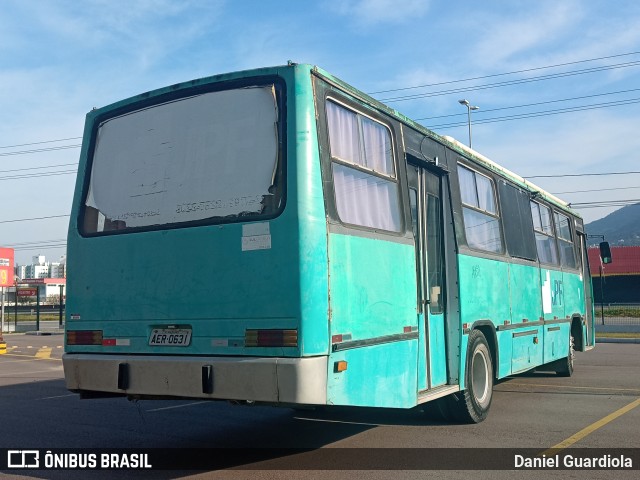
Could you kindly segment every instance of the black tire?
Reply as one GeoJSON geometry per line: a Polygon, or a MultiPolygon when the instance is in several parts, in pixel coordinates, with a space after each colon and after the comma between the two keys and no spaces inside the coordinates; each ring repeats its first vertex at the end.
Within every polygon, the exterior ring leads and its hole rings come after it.
{"type": "Polygon", "coordinates": [[[563,377],[568,377],[572,376],[574,369],[574,339],[572,335],[570,335],[569,349],[568,356],[553,363],[553,368],[557,375],[563,377]]]}
{"type": "Polygon", "coordinates": [[[490,349],[483,333],[478,330],[474,330],[469,334],[465,374],[465,383],[466,389],[462,391],[447,397],[449,408],[455,419],[463,423],[479,423],[486,419],[491,404],[494,375],[490,349]]]}

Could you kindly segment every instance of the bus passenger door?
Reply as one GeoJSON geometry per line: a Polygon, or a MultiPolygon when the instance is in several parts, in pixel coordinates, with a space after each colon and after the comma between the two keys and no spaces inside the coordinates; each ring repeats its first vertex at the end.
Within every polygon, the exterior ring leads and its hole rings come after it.
{"type": "Polygon", "coordinates": [[[588,262],[586,235],[577,230],[578,248],[578,255],[579,259],[578,263],[583,280],[585,302],[585,307],[586,341],[586,349],[592,348],[595,344],[595,321],[593,307],[592,279],[588,262]]]}
{"type": "Polygon", "coordinates": [[[447,372],[445,326],[445,312],[443,231],[441,195],[441,177],[423,168],[409,164],[408,168],[410,201],[413,230],[416,246],[417,304],[419,332],[418,383],[418,390],[422,391],[446,384],[448,376],[447,372]]]}

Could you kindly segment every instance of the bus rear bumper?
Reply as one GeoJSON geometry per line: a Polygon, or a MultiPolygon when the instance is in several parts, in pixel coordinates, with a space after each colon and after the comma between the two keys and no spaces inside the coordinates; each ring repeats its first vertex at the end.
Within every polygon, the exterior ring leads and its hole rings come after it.
{"type": "Polygon", "coordinates": [[[327,397],[327,356],[296,358],[248,357],[185,357],[86,354],[65,353],[63,359],[66,386],[69,390],[81,393],[94,394],[98,393],[123,395],[142,398],[155,397],[201,398],[278,403],[325,405],[327,397]]]}

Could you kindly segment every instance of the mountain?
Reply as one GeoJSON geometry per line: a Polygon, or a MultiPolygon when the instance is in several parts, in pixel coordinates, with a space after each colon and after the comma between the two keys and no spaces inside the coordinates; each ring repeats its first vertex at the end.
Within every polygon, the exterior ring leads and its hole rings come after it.
{"type": "Polygon", "coordinates": [[[612,245],[640,246],[640,203],[626,206],[612,213],[601,219],[597,220],[585,225],[585,229],[588,235],[604,235],[606,240],[612,245]]]}

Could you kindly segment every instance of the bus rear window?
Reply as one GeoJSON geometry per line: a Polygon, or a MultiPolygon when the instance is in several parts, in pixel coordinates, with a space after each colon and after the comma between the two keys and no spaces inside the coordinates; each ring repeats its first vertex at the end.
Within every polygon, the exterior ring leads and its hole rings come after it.
{"type": "Polygon", "coordinates": [[[210,92],[152,106],[108,119],[99,124],[95,138],[90,180],[84,205],[83,234],[171,227],[191,222],[204,223],[225,223],[276,215],[283,203],[278,131],[278,106],[274,84],[210,92]]]}

